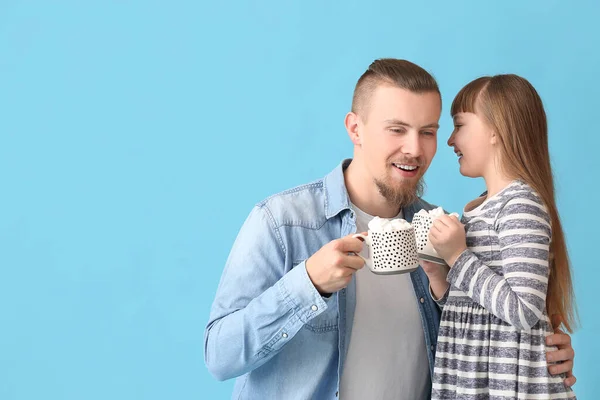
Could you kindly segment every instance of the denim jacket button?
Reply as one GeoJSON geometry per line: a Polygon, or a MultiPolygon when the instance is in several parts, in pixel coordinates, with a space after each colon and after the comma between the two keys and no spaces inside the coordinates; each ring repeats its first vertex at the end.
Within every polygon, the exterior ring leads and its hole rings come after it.
{"type": "Polygon", "coordinates": [[[312,305],[311,308],[313,311],[317,311],[318,309],[319,308],[315,305],[312,305]]]}
{"type": "Polygon", "coordinates": [[[423,302],[425,301],[423,297],[421,297],[420,300],[421,303],[425,303],[423,302]]]}

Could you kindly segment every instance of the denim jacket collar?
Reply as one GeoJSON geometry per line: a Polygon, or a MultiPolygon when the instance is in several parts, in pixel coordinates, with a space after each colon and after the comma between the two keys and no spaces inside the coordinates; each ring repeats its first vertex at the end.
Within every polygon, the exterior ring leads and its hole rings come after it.
{"type": "Polygon", "coordinates": [[[352,159],[345,159],[332,171],[324,177],[325,199],[325,216],[329,219],[337,215],[342,211],[350,208],[349,196],[346,187],[344,173],[345,169],[350,165],[352,159]]]}

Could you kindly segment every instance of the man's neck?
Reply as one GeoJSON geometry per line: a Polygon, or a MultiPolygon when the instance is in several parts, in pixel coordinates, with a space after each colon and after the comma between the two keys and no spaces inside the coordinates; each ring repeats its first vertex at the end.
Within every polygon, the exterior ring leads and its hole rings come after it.
{"type": "Polygon", "coordinates": [[[383,218],[393,218],[397,216],[401,210],[401,206],[394,204],[390,204],[386,198],[380,193],[378,188],[373,180],[369,178],[359,170],[360,166],[356,165],[353,160],[344,172],[344,177],[346,186],[350,200],[354,205],[366,213],[375,216],[383,218]]]}

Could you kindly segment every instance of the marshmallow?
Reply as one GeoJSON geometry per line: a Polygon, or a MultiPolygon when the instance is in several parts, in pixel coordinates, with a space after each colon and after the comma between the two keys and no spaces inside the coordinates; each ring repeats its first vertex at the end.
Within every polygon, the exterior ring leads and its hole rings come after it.
{"type": "MultiPolygon", "coordinates": [[[[443,209],[442,207],[438,207],[436,208],[428,211],[424,209],[422,209],[417,213],[418,215],[427,216],[434,220],[445,214],[443,209]]],[[[448,215],[453,216],[454,216],[459,219],[459,214],[458,214],[454,212],[448,215]]]]}
{"type": "Polygon", "coordinates": [[[392,220],[378,217],[374,217],[369,223],[368,226],[369,230],[373,232],[392,232],[406,230],[411,229],[412,225],[403,219],[398,218],[392,220]]]}

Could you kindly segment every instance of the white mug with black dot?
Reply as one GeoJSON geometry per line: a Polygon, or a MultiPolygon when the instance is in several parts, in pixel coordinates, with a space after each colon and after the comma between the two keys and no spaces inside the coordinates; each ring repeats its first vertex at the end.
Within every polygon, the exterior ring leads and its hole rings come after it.
{"type": "Polygon", "coordinates": [[[364,260],[366,265],[373,273],[383,275],[408,273],[417,269],[419,265],[416,244],[415,232],[411,224],[402,219],[387,220],[383,218],[375,217],[369,224],[369,228],[368,235],[356,234],[352,237],[363,239],[368,251],[368,256],[365,257],[358,254],[364,260]]]}
{"type": "MultiPolygon", "coordinates": [[[[441,258],[432,245],[429,239],[429,233],[434,220],[445,214],[444,210],[440,207],[429,211],[424,209],[421,210],[413,216],[412,225],[415,231],[417,247],[417,250],[419,258],[424,260],[439,264],[446,265],[445,259],[441,258]]],[[[452,213],[451,215],[458,217],[458,213],[452,213]]]]}

